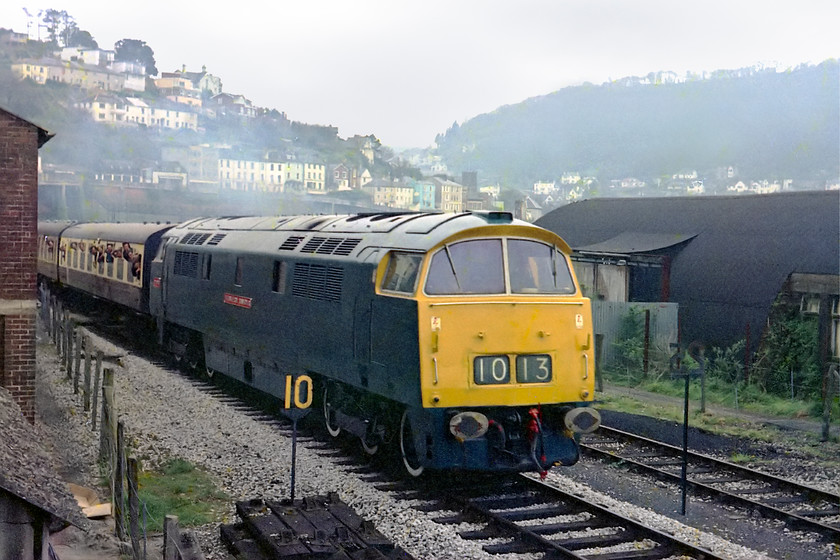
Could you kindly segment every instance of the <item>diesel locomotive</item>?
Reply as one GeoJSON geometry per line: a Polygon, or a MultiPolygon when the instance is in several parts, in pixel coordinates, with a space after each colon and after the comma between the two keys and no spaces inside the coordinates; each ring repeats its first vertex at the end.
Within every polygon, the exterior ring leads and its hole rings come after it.
{"type": "MultiPolygon", "coordinates": [[[[327,430],[334,437],[350,433],[371,455],[384,446],[395,450],[409,474],[418,476],[426,469],[450,469],[546,472],[551,466],[573,464],[578,458],[578,434],[594,431],[601,420],[594,407],[594,354],[590,301],[584,297],[572,271],[567,244],[555,234],[501,212],[470,212],[199,218],[176,225],[142,224],[40,224],[39,273],[51,280],[125,306],[154,319],[158,341],[185,363],[210,375],[220,373],[289,403],[288,376],[306,375],[327,430]]],[[[313,396],[293,397],[309,404],[313,396]]]]}

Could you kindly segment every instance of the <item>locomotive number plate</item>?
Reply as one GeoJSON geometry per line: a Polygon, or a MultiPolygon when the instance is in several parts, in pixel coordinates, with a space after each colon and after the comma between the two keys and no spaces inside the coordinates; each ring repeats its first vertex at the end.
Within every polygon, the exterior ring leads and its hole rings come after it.
{"type": "Polygon", "coordinates": [[[551,357],[546,354],[537,354],[535,355],[521,355],[516,357],[516,374],[517,382],[522,383],[543,383],[551,381],[552,376],[551,357]]]}
{"type": "MultiPolygon", "coordinates": [[[[507,355],[491,355],[489,356],[479,356],[474,359],[474,383],[478,385],[505,384],[511,382],[511,358],[507,355]]],[[[534,354],[532,355],[515,355],[515,377],[517,383],[543,383],[550,382],[552,378],[552,367],[550,354],[534,354]]]]}

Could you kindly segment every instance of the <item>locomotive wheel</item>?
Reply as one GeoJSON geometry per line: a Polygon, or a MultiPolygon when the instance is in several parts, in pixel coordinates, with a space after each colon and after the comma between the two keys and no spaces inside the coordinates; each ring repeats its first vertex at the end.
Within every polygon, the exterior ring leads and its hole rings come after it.
{"type": "Polygon", "coordinates": [[[375,455],[379,449],[379,441],[374,432],[377,426],[377,423],[374,418],[374,421],[368,425],[367,432],[366,434],[360,437],[362,448],[367,455],[375,455]]]}
{"type": "Polygon", "coordinates": [[[399,441],[402,460],[407,471],[411,476],[416,477],[420,476],[424,470],[424,466],[421,462],[420,454],[417,451],[414,441],[414,436],[411,422],[408,416],[409,410],[403,412],[400,424],[400,436],[399,441]]]}
{"type": "Polygon", "coordinates": [[[368,436],[364,436],[359,438],[364,452],[369,455],[374,455],[378,452],[379,448],[379,443],[369,444],[368,441],[368,436]]]}
{"type": "MultiPolygon", "coordinates": [[[[339,436],[341,432],[341,427],[335,424],[334,406],[329,397],[329,386],[326,386],[324,390],[323,401],[323,407],[325,426],[329,434],[334,438],[339,436]]],[[[363,448],[364,446],[364,440],[363,442],[363,448]]]]}

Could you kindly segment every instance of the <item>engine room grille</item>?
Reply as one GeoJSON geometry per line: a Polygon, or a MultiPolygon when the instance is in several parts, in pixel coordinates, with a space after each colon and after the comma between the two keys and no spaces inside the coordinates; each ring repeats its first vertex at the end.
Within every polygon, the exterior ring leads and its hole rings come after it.
{"type": "Polygon", "coordinates": [[[221,241],[227,235],[222,233],[220,234],[214,234],[212,238],[207,243],[208,246],[213,245],[211,246],[215,246],[218,245],[221,241]]]}
{"type": "Polygon", "coordinates": [[[292,251],[303,241],[304,237],[300,236],[291,236],[283,242],[283,243],[279,248],[279,250],[287,250],[292,251]]]}
{"type": "Polygon", "coordinates": [[[330,255],[334,254],[344,256],[349,255],[352,251],[360,242],[362,238],[343,238],[321,237],[316,236],[309,240],[299,252],[304,253],[330,255]]]}
{"type": "Polygon", "coordinates": [[[341,287],[343,279],[343,268],[334,267],[317,264],[295,263],[292,287],[292,295],[316,300],[338,302],[341,298],[341,287]]]}
{"type": "Polygon", "coordinates": [[[198,269],[199,253],[183,251],[176,251],[175,255],[173,275],[197,278],[198,276],[198,269]]]}
{"type": "Polygon", "coordinates": [[[201,245],[210,237],[209,233],[202,234],[200,233],[189,233],[184,236],[181,240],[181,244],[188,245],[201,245]]]}

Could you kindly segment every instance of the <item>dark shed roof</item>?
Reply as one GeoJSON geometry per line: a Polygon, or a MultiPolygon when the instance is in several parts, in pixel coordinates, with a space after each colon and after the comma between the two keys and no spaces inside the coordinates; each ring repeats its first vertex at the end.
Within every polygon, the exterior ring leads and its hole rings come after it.
{"type": "Polygon", "coordinates": [[[748,323],[754,343],[764,325],[772,302],[791,272],[840,275],[840,191],[811,191],[764,195],[650,198],[610,198],[586,200],[559,208],[537,220],[536,224],[557,233],[576,251],[597,249],[604,252],[629,252],[628,240],[635,238],[655,251],[655,240],[690,239],[673,258],[670,274],[670,300],[680,304],[683,342],[698,340],[717,345],[728,345],[744,336],[748,323]]]}
{"type": "Polygon", "coordinates": [[[41,439],[35,429],[23,416],[19,407],[12,399],[7,390],[0,386],[0,466],[0,488],[43,511],[49,516],[49,529],[54,532],[64,528],[71,523],[81,528],[87,527],[87,522],[67,486],[50,466],[51,462],[50,458],[37,442],[41,439]]]}

